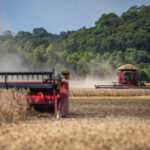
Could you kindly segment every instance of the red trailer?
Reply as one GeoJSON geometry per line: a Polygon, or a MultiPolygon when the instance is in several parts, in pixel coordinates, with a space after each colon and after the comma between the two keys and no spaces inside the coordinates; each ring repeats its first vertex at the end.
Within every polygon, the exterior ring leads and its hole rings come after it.
{"type": "Polygon", "coordinates": [[[11,88],[21,89],[21,88],[30,90],[27,98],[29,103],[29,108],[33,108],[38,111],[55,113],[58,118],[66,116],[69,112],[69,85],[67,79],[69,79],[69,72],[67,71],[61,73],[56,76],[55,75],[54,70],[51,72],[0,72],[0,77],[1,81],[0,84],[0,88],[10,89],[11,88]]]}

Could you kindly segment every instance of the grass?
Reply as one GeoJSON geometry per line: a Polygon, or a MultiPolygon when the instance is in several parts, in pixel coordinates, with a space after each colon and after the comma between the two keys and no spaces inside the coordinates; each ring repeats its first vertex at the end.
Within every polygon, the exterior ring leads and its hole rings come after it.
{"type": "MultiPolygon", "coordinates": [[[[19,121],[16,122],[1,124],[0,129],[0,150],[19,150],[17,149],[26,150],[40,150],[42,149],[47,150],[51,149],[56,150],[64,150],[68,149],[77,150],[98,150],[96,149],[105,150],[119,150],[117,149],[126,150],[150,150],[150,141],[149,143],[150,135],[150,95],[143,91],[143,93],[139,96],[134,93],[134,97],[130,92],[130,96],[125,90],[127,96],[123,95],[124,96],[114,94],[113,96],[104,94],[102,96],[98,95],[93,95],[94,89],[88,97],[86,93],[84,95],[80,88],[79,90],[82,94],[74,95],[70,97],[70,113],[67,118],[58,119],[51,117],[47,114],[43,114],[35,113],[30,116],[23,119],[16,119],[19,121]]],[[[116,91],[108,91],[112,93],[116,92],[118,94],[116,91]]],[[[3,92],[7,95],[11,95],[5,93],[6,91],[3,92]]],[[[13,95],[12,91],[9,92],[13,95]]]]}

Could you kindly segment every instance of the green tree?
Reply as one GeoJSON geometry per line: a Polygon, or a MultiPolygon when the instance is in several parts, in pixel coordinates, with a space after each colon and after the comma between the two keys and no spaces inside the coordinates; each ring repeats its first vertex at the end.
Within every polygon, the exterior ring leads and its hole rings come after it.
{"type": "Polygon", "coordinates": [[[45,28],[39,27],[41,28],[34,28],[33,31],[33,36],[40,37],[44,37],[48,36],[48,34],[47,30],[43,29],[45,28]]]}
{"type": "Polygon", "coordinates": [[[27,38],[31,38],[32,36],[33,35],[29,32],[21,31],[19,31],[16,35],[15,37],[19,39],[27,38]]]}
{"type": "Polygon", "coordinates": [[[111,14],[103,14],[98,21],[95,22],[96,26],[104,28],[102,27],[115,27],[119,26],[120,22],[120,21],[119,17],[115,14],[113,13],[109,13],[111,14]]]}

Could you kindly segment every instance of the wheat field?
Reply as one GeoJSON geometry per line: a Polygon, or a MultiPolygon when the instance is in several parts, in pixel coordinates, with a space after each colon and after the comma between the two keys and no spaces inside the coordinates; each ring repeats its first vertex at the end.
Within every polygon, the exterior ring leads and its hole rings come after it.
{"type": "Polygon", "coordinates": [[[146,96],[150,95],[150,89],[102,89],[86,88],[71,88],[70,91],[70,96],[73,97],[84,97],[88,96],[87,97],[91,96],[100,97],[120,97],[135,96],[146,96]]]}
{"type": "Polygon", "coordinates": [[[87,95],[87,91],[90,89],[75,89],[80,91],[74,91],[71,88],[70,95],[70,113],[66,118],[56,119],[53,115],[47,114],[43,114],[35,112],[34,111],[29,113],[27,110],[28,107],[26,99],[27,91],[12,91],[14,90],[6,91],[7,90],[0,91],[0,97],[1,101],[0,108],[1,109],[0,114],[0,150],[31,150],[50,150],[48,149],[57,150],[70,150],[68,149],[77,150],[119,150],[117,149],[126,150],[150,150],[150,96],[149,91],[136,91],[141,94],[139,96],[136,92],[130,91],[130,95],[125,90],[122,96],[117,94],[118,91],[108,91],[112,94],[108,95],[103,91],[104,94],[95,95],[92,93],[95,92],[98,94],[98,91],[91,91],[90,95],[87,95]],[[71,96],[71,92],[77,93],[71,96]],[[18,101],[18,96],[22,101],[23,102],[18,101]],[[2,117],[6,113],[6,117],[2,117]],[[9,104],[4,102],[9,101],[9,104]],[[16,109],[12,109],[13,106],[16,109]],[[20,98],[20,94],[22,95],[20,98]]]}
{"type": "Polygon", "coordinates": [[[27,110],[28,106],[27,99],[27,91],[25,90],[21,90],[9,89],[11,90],[0,89],[0,124],[4,123],[7,122],[5,123],[14,122],[20,120],[24,120],[28,112],[27,110]]]}

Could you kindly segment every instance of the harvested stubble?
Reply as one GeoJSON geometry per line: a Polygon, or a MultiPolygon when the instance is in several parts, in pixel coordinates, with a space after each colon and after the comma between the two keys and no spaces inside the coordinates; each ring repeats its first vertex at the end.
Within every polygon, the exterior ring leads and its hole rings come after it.
{"type": "Polygon", "coordinates": [[[105,96],[105,100],[102,97],[93,99],[88,98],[84,99],[80,98],[80,99],[73,97],[70,98],[70,113],[69,118],[58,119],[52,118],[48,116],[33,118],[32,117],[28,120],[20,121],[16,123],[6,124],[2,124],[0,127],[0,150],[19,150],[17,149],[26,150],[50,150],[48,149],[57,150],[64,150],[68,149],[75,150],[120,150],[118,149],[125,150],[150,150],[150,141],[149,143],[150,135],[150,95],[146,100],[144,96],[135,96],[133,101],[132,96],[128,97],[123,97],[119,96],[118,99],[105,96]]]}
{"type": "Polygon", "coordinates": [[[28,123],[8,124],[4,126],[1,126],[0,135],[0,149],[3,150],[5,149],[10,150],[42,150],[71,150],[120,150],[118,149],[125,150],[150,150],[150,141],[149,143],[150,135],[150,120],[142,120],[134,118],[107,118],[93,118],[63,119],[59,120],[55,119],[48,120],[40,120],[28,121],[28,123]]]}
{"type": "Polygon", "coordinates": [[[71,98],[70,108],[71,110],[69,117],[78,118],[91,118],[95,117],[99,118],[108,117],[129,117],[145,119],[150,119],[150,96],[145,99],[145,97],[115,97],[111,98],[107,97],[95,98],[89,99],[91,98],[81,98],[83,97],[75,98],[71,98]]]}
{"type": "Polygon", "coordinates": [[[70,90],[70,97],[86,97],[90,96],[105,97],[103,96],[112,97],[116,97],[120,96],[121,97],[136,96],[146,96],[150,95],[150,89],[100,89],[84,88],[73,88],[71,89],[70,90]]]}
{"type": "Polygon", "coordinates": [[[5,123],[12,122],[20,120],[24,120],[27,114],[27,106],[28,108],[27,99],[27,91],[25,90],[20,90],[12,89],[8,90],[4,89],[0,89],[0,124],[5,123]]]}

